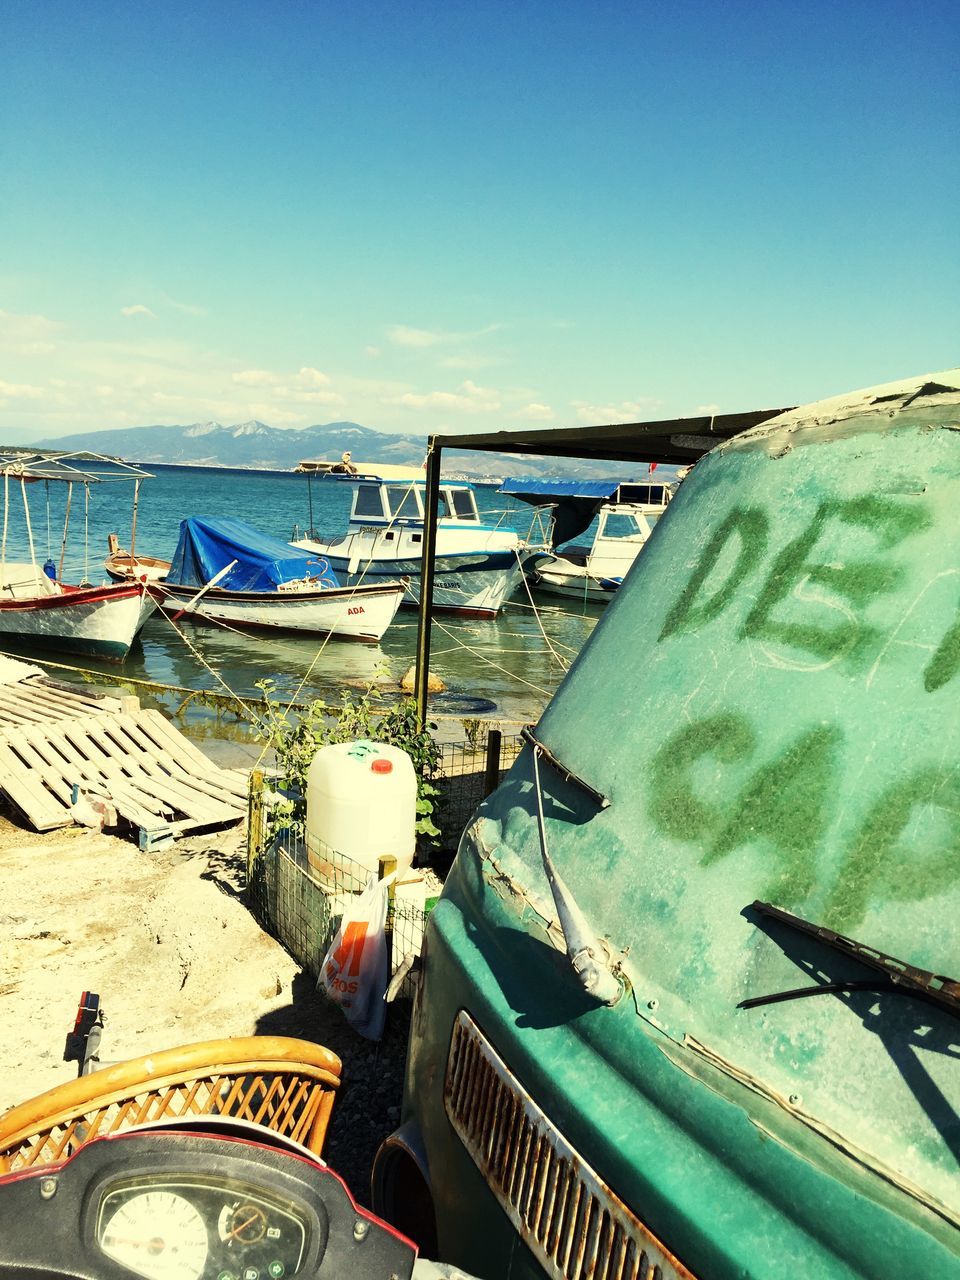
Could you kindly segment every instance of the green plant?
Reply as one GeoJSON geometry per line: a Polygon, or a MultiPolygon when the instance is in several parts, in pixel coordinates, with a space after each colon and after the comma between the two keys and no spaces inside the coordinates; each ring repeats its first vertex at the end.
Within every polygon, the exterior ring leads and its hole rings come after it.
{"type": "MultiPolygon", "coordinates": [[[[257,738],[273,749],[279,772],[277,783],[280,790],[301,797],[305,795],[307,772],[317,750],[323,745],[367,739],[399,747],[411,758],[417,779],[417,835],[431,839],[441,834],[433,820],[437,806],[438,790],[434,778],[440,759],[440,751],[430,732],[432,726],[420,727],[415,699],[407,698],[384,707],[373,684],[347,698],[337,707],[318,698],[294,714],[273,696],[276,687],[269,679],[257,682],[264,696],[263,713],[254,726],[257,738]]],[[[292,800],[273,809],[271,823],[275,830],[292,825],[297,820],[297,804],[292,800]]]]}

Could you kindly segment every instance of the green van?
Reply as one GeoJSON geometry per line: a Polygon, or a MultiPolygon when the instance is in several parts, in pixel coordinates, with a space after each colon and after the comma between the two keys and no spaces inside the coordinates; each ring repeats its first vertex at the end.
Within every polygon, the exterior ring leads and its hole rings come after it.
{"type": "Polygon", "coordinates": [[[440,1256],[488,1280],[678,1280],[960,1277],[960,615],[960,370],[794,410],[719,445],[694,467],[503,783],[471,820],[430,925],[411,1035],[402,1126],[382,1147],[373,1176],[376,1210],[425,1238],[435,1227],[440,1256]]]}

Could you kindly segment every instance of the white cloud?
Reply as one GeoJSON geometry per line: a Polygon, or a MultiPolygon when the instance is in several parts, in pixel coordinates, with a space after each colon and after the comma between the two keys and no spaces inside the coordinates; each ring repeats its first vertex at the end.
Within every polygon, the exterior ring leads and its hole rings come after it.
{"type": "Polygon", "coordinates": [[[296,381],[301,385],[305,387],[320,387],[329,385],[330,379],[328,375],[312,367],[301,367],[296,377],[296,381]]]}
{"type": "Polygon", "coordinates": [[[109,398],[115,395],[115,388],[109,385],[102,384],[96,386],[94,389],[94,394],[100,398],[109,398]]]}
{"type": "Polygon", "coordinates": [[[549,406],[541,403],[531,402],[511,415],[514,419],[540,421],[551,421],[555,419],[556,415],[553,409],[549,406]]]}
{"type": "Polygon", "coordinates": [[[482,412],[494,412],[501,409],[500,394],[494,390],[480,387],[468,379],[461,386],[457,392],[434,391],[427,393],[417,393],[409,392],[390,398],[385,402],[413,409],[437,409],[471,413],[482,412]]]}
{"type": "Polygon", "coordinates": [[[344,397],[333,391],[322,389],[314,389],[283,385],[279,385],[273,388],[273,394],[277,399],[295,403],[329,405],[341,406],[345,403],[344,397]]]}
{"type": "Polygon", "coordinates": [[[161,296],[167,304],[182,313],[197,317],[203,317],[207,315],[207,310],[203,307],[191,304],[179,302],[164,292],[161,296]]]}
{"type": "Polygon", "coordinates": [[[260,369],[251,369],[232,374],[232,381],[238,385],[254,387],[271,386],[280,382],[279,376],[269,371],[260,369]]]}
{"type": "Polygon", "coordinates": [[[14,384],[0,379],[0,397],[7,399],[41,399],[45,393],[41,388],[28,384],[14,384]]]}
{"type": "Polygon", "coordinates": [[[120,314],[126,317],[134,317],[140,315],[148,316],[155,319],[155,314],[150,308],[143,304],[138,303],[120,308],[120,314]]]}
{"type": "Polygon", "coordinates": [[[39,314],[13,313],[0,310],[0,344],[8,348],[12,354],[27,356],[41,355],[53,353],[57,348],[52,340],[63,328],[59,323],[39,314]]]}
{"type": "Polygon", "coordinates": [[[432,331],[403,325],[393,325],[387,331],[388,341],[395,345],[412,348],[426,348],[441,345],[447,345],[472,340],[496,331],[501,327],[495,323],[471,332],[432,331]]]}
{"type": "Polygon", "coordinates": [[[421,348],[433,346],[448,340],[447,336],[439,333],[403,326],[394,326],[387,330],[388,341],[398,346],[421,348]]]}
{"type": "Polygon", "coordinates": [[[380,347],[369,345],[365,347],[365,354],[371,358],[376,358],[380,357],[382,353],[380,347]]]}
{"type": "Polygon", "coordinates": [[[714,404],[708,404],[699,406],[693,410],[693,416],[713,416],[722,412],[721,406],[714,404]]]}
{"type": "Polygon", "coordinates": [[[652,397],[647,397],[632,401],[624,401],[617,404],[594,404],[579,400],[571,402],[578,418],[581,422],[593,425],[599,425],[636,422],[649,419],[652,412],[662,405],[662,401],[652,397]]]}
{"type": "Polygon", "coordinates": [[[462,354],[442,357],[437,363],[438,367],[457,370],[478,370],[502,364],[502,359],[490,356],[481,356],[474,354],[462,354]]]}

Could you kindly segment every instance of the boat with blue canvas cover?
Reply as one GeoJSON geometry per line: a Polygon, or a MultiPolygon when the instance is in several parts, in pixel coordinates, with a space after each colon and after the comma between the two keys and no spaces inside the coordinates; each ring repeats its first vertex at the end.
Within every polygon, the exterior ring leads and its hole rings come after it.
{"type": "Polygon", "coordinates": [[[173,617],[264,631],[305,633],[376,644],[394,618],[405,589],[399,580],[342,587],[326,559],[305,552],[234,517],[191,517],[181,522],[178,546],[164,581],[152,584],[151,590],[173,617]]]}
{"type": "Polygon", "coordinates": [[[552,508],[551,529],[552,553],[535,559],[527,569],[531,585],[539,592],[603,604],[613,597],[669,502],[673,491],[671,484],[650,480],[640,483],[554,479],[506,479],[498,491],[540,508],[552,508]],[[595,518],[598,526],[590,546],[570,544],[588,529],[595,518]]]}
{"type": "MultiPolygon", "coordinates": [[[[294,539],[294,546],[326,558],[342,581],[355,585],[405,577],[409,581],[404,604],[418,605],[424,532],[424,479],[389,479],[375,474],[351,475],[326,473],[320,479],[320,483],[351,483],[354,490],[347,533],[336,536],[315,533],[294,539]]],[[[433,603],[434,611],[492,619],[523,580],[524,565],[535,551],[512,529],[483,522],[471,484],[445,481],[440,484],[433,603]]]]}

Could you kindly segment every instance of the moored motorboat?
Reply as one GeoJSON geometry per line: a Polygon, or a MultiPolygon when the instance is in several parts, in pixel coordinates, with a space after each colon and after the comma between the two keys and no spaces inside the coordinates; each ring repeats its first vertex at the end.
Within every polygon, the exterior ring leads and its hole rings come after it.
{"type": "MultiPolygon", "coordinates": [[[[355,485],[347,533],[340,535],[294,534],[293,545],[326,558],[342,582],[367,585],[403,577],[409,580],[404,604],[416,606],[419,602],[424,530],[424,482],[420,479],[392,480],[376,474],[351,475],[326,472],[321,482],[346,482],[355,485]]],[[[433,600],[434,611],[492,619],[522,581],[524,564],[535,552],[515,530],[483,522],[472,486],[466,483],[443,481],[440,486],[433,600]]]]}
{"type": "Polygon", "coordinates": [[[398,581],[341,587],[327,563],[234,518],[191,517],[181,522],[179,543],[166,578],[153,583],[150,589],[171,617],[271,632],[305,633],[376,644],[394,618],[404,593],[404,584],[398,581]]]}
{"type": "Polygon", "coordinates": [[[121,548],[116,534],[109,534],[108,539],[108,555],[104,561],[104,567],[111,580],[118,582],[129,581],[156,582],[162,580],[169,571],[171,562],[153,557],[138,555],[121,548]]]}
{"type": "Polygon", "coordinates": [[[156,607],[144,582],[72,585],[62,581],[72,495],[74,484],[82,484],[88,494],[90,485],[132,479],[136,490],[147,473],[117,460],[86,452],[66,454],[39,454],[0,457],[0,471],[4,478],[4,529],[0,555],[0,637],[20,646],[41,647],[117,660],[125,658],[145,621],[156,607]],[[49,556],[43,567],[37,562],[26,485],[41,480],[67,484],[66,508],[59,568],[49,556]],[[6,560],[7,536],[12,503],[10,481],[20,484],[30,558],[27,562],[6,560]]]}
{"type": "Polygon", "coordinates": [[[540,592],[604,605],[617,591],[629,569],[644,546],[673,494],[669,484],[652,482],[637,484],[597,481],[540,480],[505,480],[499,491],[537,506],[550,506],[553,511],[551,536],[554,552],[535,559],[527,568],[530,585],[540,592]],[[597,529],[589,546],[566,545],[586,530],[596,517],[597,529]]]}

